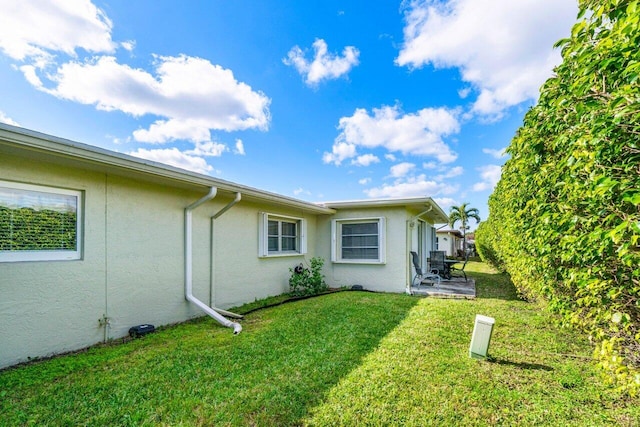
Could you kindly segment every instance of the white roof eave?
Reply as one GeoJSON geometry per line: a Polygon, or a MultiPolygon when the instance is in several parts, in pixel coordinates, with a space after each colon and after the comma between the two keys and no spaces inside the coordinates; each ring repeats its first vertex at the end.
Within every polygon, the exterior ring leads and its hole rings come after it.
{"type": "Polygon", "coordinates": [[[5,148],[18,147],[20,151],[30,151],[35,154],[45,154],[49,160],[53,156],[59,159],[66,158],[82,162],[85,168],[99,170],[117,170],[121,172],[158,178],[173,182],[180,187],[215,187],[220,190],[235,193],[241,193],[244,199],[268,202],[295,208],[315,214],[331,214],[336,212],[331,208],[234,183],[152,161],[147,160],[85,144],[5,124],[0,123],[0,152],[5,148]]]}
{"type": "Polygon", "coordinates": [[[318,203],[318,205],[338,210],[342,209],[365,208],[405,207],[412,207],[417,209],[432,208],[433,217],[436,223],[443,222],[448,222],[448,216],[431,197],[412,197],[408,198],[367,199],[344,201],[322,202],[318,203]]]}

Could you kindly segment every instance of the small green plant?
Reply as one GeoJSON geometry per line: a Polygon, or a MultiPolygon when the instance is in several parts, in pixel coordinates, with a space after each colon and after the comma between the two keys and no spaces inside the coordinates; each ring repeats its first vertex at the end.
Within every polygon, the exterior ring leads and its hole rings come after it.
{"type": "Polygon", "coordinates": [[[294,268],[290,268],[291,275],[289,279],[289,283],[292,295],[297,296],[315,295],[327,290],[328,286],[324,279],[325,278],[321,271],[324,264],[324,259],[319,257],[315,257],[310,260],[310,268],[305,267],[302,262],[294,268]]]}

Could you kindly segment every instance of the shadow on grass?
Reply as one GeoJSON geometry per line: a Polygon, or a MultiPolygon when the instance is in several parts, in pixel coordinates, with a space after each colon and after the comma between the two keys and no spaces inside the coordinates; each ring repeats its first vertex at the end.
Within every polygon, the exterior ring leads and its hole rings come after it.
{"type": "Polygon", "coordinates": [[[138,340],[119,345],[92,349],[88,353],[62,357],[0,373],[0,390],[10,389],[12,398],[8,400],[0,399],[0,425],[25,425],[47,420],[52,424],[85,425],[124,425],[123,413],[132,424],[193,425],[297,425],[325,396],[328,391],[362,363],[362,359],[377,348],[381,340],[403,321],[419,300],[406,295],[376,294],[365,292],[338,292],[253,312],[243,319],[243,334],[233,335],[208,317],[165,328],[138,340]],[[142,396],[133,406],[127,396],[142,396]]]}
{"type": "Polygon", "coordinates": [[[511,280],[508,274],[492,271],[481,263],[470,263],[467,273],[476,280],[476,298],[510,300],[522,300],[511,280]]]}
{"type": "MultiPolygon", "coordinates": [[[[256,315],[261,322],[267,321],[267,328],[255,330],[255,338],[269,347],[271,363],[265,372],[254,372],[253,378],[264,378],[253,385],[254,390],[258,390],[256,400],[243,408],[249,412],[242,418],[242,423],[255,423],[259,425],[296,425],[308,415],[308,411],[319,404],[325,397],[327,392],[361,364],[363,359],[378,347],[381,340],[402,322],[419,300],[406,295],[380,294],[365,292],[338,292],[292,302],[274,308],[255,312],[246,318],[251,323],[256,315]],[[273,390],[269,395],[262,396],[262,389],[273,390]],[[262,412],[265,405],[269,408],[270,415],[262,412]]],[[[238,354],[231,357],[242,357],[238,354]]]]}
{"type": "Polygon", "coordinates": [[[551,367],[546,365],[524,362],[513,362],[508,360],[490,357],[487,360],[488,362],[499,365],[511,366],[519,369],[528,370],[536,370],[551,371],[555,370],[551,367]]]}

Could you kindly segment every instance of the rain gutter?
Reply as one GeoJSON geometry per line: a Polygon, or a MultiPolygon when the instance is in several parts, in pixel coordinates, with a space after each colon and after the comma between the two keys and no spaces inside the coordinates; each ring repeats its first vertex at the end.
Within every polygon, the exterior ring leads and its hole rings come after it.
{"type": "MultiPolygon", "coordinates": [[[[233,322],[227,319],[217,312],[217,310],[208,306],[194,296],[192,291],[193,269],[192,227],[192,214],[193,210],[202,204],[216,197],[217,191],[217,187],[211,187],[209,193],[185,208],[185,246],[184,250],[185,268],[185,298],[190,302],[194,304],[219,323],[234,330],[234,334],[238,334],[243,330],[239,323],[233,322]]],[[[219,214],[223,213],[231,207],[227,205],[219,214]]]]}

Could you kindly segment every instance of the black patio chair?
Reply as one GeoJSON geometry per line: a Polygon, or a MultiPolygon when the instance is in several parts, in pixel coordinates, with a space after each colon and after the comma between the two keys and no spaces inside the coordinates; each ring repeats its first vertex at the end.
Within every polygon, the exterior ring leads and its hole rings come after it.
{"type": "Polygon", "coordinates": [[[460,263],[456,264],[452,264],[450,267],[450,270],[452,274],[456,273],[455,274],[459,275],[460,272],[464,276],[465,282],[467,282],[467,278],[466,273],[464,270],[468,261],[469,255],[468,257],[468,253],[464,258],[464,260],[461,267],[455,267],[460,263]]]}
{"type": "Polygon", "coordinates": [[[445,263],[445,251],[430,251],[430,272],[434,272],[443,278],[449,279],[450,277],[449,269],[445,263]]]}
{"type": "Polygon", "coordinates": [[[413,264],[416,274],[412,281],[412,286],[416,286],[416,279],[419,279],[418,286],[423,283],[427,282],[432,284],[435,283],[439,286],[440,282],[440,277],[438,273],[429,272],[424,274],[420,266],[419,257],[415,251],[410,251],[411,255],[413,264]]]}

